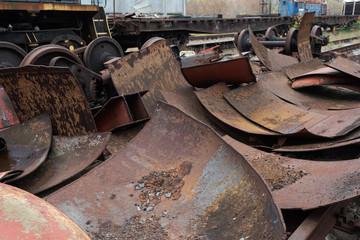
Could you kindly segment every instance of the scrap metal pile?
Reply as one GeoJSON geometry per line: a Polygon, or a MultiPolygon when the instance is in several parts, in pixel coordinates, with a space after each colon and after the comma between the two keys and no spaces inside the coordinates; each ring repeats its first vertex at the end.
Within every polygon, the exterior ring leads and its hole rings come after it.
{"type": "Polygon", "coordinates": [[[312,55],[310,36],[312,14],[306,14],[297,34],[297,53],[287,56],[280,53],[281,49],[271,50],[260,43],[250,29],[247,31],[255,58],[240,56],[220,57],[217,47],[178,62],[168,42],[154,39],[139,51],[124,55],[122,48],[108,38],[99,38],[85,48],[74,52],[53,45],[37,48],[16,63],[1,59],[4,68],[0,70],[1,142],[0,209],[2,235],[14,239],[278,239],[322,239],[336,225],[352,232],[360,225],[346,210],[348,203],[360,195],[360,158],[316,161],[294,158],[294,153],[327,150],[360,143],[360,65],[341,57],[325,63],[312,55]],[[279,153],[292,153],[291,157],[279,153]]]}

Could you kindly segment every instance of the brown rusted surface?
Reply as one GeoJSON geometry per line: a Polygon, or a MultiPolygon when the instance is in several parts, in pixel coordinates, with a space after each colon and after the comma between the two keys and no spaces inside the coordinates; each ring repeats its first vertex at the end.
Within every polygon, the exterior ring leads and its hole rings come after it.
{"type": "Polygon", "coordinates": [[[95,115],[94,119],[96,123],[98,131],[101,132],[112,131],[121,128],[128,127],[134,125],[139,124],[150,119],[150,118],[140,97],[147,91],[139,93],[122,96],[111,97],[95,115]]]}
{"type": "Polygon", "coordinates": [[[261,175],[273,190],[272,191],[276,204],[283,209],[311,209],[335,203],[358,196],[360,195],[360,190],[358,186],[358,182],[360,175],[360,159],[356,159],[343,161],[315,161],[296,159],[285,157],[264,152],[250,147],[227,136],[223,139],[244,156],[261,175]],[[280,184],[278,190],[275,183],[280,184]]]}
{"type": "Polygon", "coordinates": [[[0,172],[15,170],[19,170],[23,171],[22,174],[3,182],[12,182],[26,176],[38,168],[45,160],[50,148],[52,134],[51,127],[51,122],[49,117],[46,113],[20,125],[5,129],[0,132],[0,137],[6,141],[6,149],[0,152],[0,172]]]}
{"type": "Polygon", "coordinates": [[[9,97],[2,86],[0,86],[0,114],[1,118],[0,125],[0,129],[9,127],[20,123],[9,97]]]}
{"type": "Polygon", "coordinates": [[[96,160],[105,148],[110,137],[110,133],[97,133],[95,134],[69,137],[65,136],[54,136],[52,140],[51,149],[47,158],[43,164],[31,174],[13,183],[13,185],[34,194],[36,194],[55,186],[74,176],[83,170],[96,160]]]}
{"type": "Polygon", "coordinates": [[[157,43],[165,40],[164,38],[160,37],[153,37],[149,39],[143,44],[143,45],[140,50],[142,50],[157,43]]]}
{"type": "Polygon", "coordinates": [[[1,233],[3,239],[48,239],[61,240],[65,239],[72,240],[91,240],[75,223],[53,206],[41,199],[29,193],[17,188],[4,184],[0,183],[0,213],[1,217],[0,224],[1,233]]]}
{"type": "MultiPolygon", "coordinates": [[[[339,89],[334,89],[323,87],[313,88],[306,91],[296,91],[291,87],[291,83],[283,73],[279,72],[271,72],[258,75],[259,84],[265,88],[269,90],[277,96],[293,104],[307,108],[325,110],[329,109],[334,110],[338,109],[339,110],[356,108],[360,108],[360,94],[339,89]]],[[[311,74],[310,76],[315,76],[311,74]]]]}
{"type": "Polygon", "coordinates": [[[0,9],[3,10],[15,10],[36,11],[75,11],[73,12],[84,11],[93,12],[95,16],[95,13],[99,11],[98,10],[99,7],[96,5],[91,5],[69,4],[63,4],[59,3],[59,4],[55,3],[31,2],[0,2],[0,9]]]}
{"type": "Polygon", "coordinates": [[[212,128],[215,132],[221,136],[226,135],[221,125],[216,122],[212,119],[210,114],[205,109],[197,98],[192,87],[189,87],[187,91],[182,94],[175,93],[161,90],[161,93],[168,104],[177,108],[186,114],[212,128]]]}
{"type": "Polygon", "coordinates": [[[250,28],[249,30],[251,42],[252,47],[256,55],[263,64],[269,69],[275,71],[282,69],[284,67],[292,65],[299,62],[296,58],[277,53],[268,49],[259,42],[251,30],[250,28]]]}
{"type": "Polygon", "coordinates": [[[220,121],[224,123],[241,131],[253,134],[266,135],[280,135],[277,133],[269,130],[251,121],[242,115],[226,101],[222,94],[224,94],[230,91],[230,90],[225,83],[220,83],[203,90],[197,91],[195,93],[197,97],[204,107],[216,118],[220,121]]]}
{"type": "Polygon", "coordinates": [[[314,18],[315,12],[309,12],[305,13],[301,20],[300,26],[299,29],[297,36],[297,41],[298,51],[299,57],[301,62],[307,61],[313,58],[310,41],[310,33],[312,25],[312,22],[314,18]]]}
{"type": "Polygon", "coordinates": [[[195,87],[205,88],[220,82],[224,82],[228,84],[236,84],[253,82],[255,81],[255,77],[253,73],[247,57],[241,57],[237,58],[231,59],[230,60],[214,62],[209,64],[194,66],[181,69],[185,77],[190,84],[195,87]]]}
{"type": "Polygon", "coordinates": [[[224,94],[225,99],[242,114],[249,119],[266,128],[279,133],[286,134],[302,134],[309,133],[315,136],[332,138],[333,137],[342,136],[359,126],[359,118],[360,108],[333,112],[316,110],[309,110],[305,108],[291,104],[279,98],[263,86],[259,80],[259,82],[242,87],[236,89],[224,94]]]}
{"type": "Polygon", "coordinates": [[[312,76],[302,77],[292,82],[291,87],[294,89],[298,89],[310,87],[319,86],[336,85],[345,87],[346,89],[347,85],[350,85],[354,84],[356,85],[360,85],[360,82],[355,78],[348,78],[343,76],[339,77],[338,76],[314,75],[316,76],[312,76]]]}
{"type": "Polygon", "coordinates": [[[307,61],[298,63],[290,66],[284,67],[283,70],[286,74],[289,79],[291,80],[299,77],[306,73],[319,69],[324,67],[324,65],[319,58],[315,58],[307,61]]]}
{"type": "Polygon", "coordinates": [[[358,63],[342,57],[338,57],[326,65],[332,68],[347,74],[357,78],[358,80],[360,77],[360,64],[358,63]]]}
{"type": "Polygon", "coordinates": [[[201,65],[210,64],[212,61],[221,59],[220,58],[219,51],[211,51],[209,52],[199,53],[195,55],[187,57],[182,58],[181,60],[181,64],[182,68],[186,68],[201,65]]]}
{"type": "Polygon", "coordinates": [[[4,69],[0,70],[0,85],[2,85],[9,96],[19,119],[22,123],[42,113],[47,112],[50,116],[54,134],[59,135],[72,136],[92,133],[96,132],[96,126],[91,113],[90,108],[82,90],[78,85],[75,78],[68,68],[32,66],[4,69]]]}
{"type": "Polygon", "coordinates": [[[189,85],[184,78],[181,72],[179,64],[176,60],[168,44],[164,41],[162,41],[138,52],[130,54],[126,56],[114,63],[108,65],[114,85],[119,95],[124,95],[137,93],[145,90],[149,90],[147,94],[143,97],[144,104],[149,114],[152,114],[156,107],[156,101],[162,99],[160,90],[174,91],[180,93],[184,91],[189,85]]]}
{"type": "Polygon", "coordinates": [[[10,171],[0,172],[0,182],[4,182],[10,180],[11,178],[15,178],[15,177],[20,175],[20,174],[24,172],[21,170],[8,170],[10,171]]]}
{"type": "Polygon", "coordinates": [[[160,102],[150,122],[124,149],[78,180],[47,197],[46,200],[57,207],[71,218],[84,230],[97,239],[110,234],[112,238],[139,239],[139,233],[144,239],[192,239],[196,238],[213,239],[239,239],[243,238],[256,239],[283,239],[285,231],[280,212],[272,201],[270,192],[260,177],[238,152],[225,143],[220,137],[209,128],[173,107],[160,102]],[[173,190],[161,186],[167,186],[164,179],[169,179],[169,172],[176,173],[172,181],[184,183],[173,185],[173,190]],[[153,195],[146,196],[143,204],[141,194],[148,190],[153,195]],[[149,202],[156,198],[156,204],[142,208],[149,202]],[[180,194],[174,199],[169,193],[175,191],[180,194]],[[158,189],[157,193],[152,192],[153,186],[158,189]],[[134,233],[131,226],[141,232],[134,233]],[[146,229],[156,230],[156,238],[153,232],[146,229]],[[144,227],[139,227],[142,222],[144,227]]]}

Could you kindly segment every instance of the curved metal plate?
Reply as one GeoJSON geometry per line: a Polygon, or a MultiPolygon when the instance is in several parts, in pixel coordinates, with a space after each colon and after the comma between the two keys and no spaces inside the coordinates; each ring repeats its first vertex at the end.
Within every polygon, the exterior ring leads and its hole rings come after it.
{"type": "Polygon", "coordinates": [[[238,57],[230,60],[214,62],[210,64],[207,64],[183,68],[181,70],[187,80],[192,86],[201,88],[205,88],[220,82],[224,82],[228,84],[233,84],[248,83],[256,81],[255,77],[252,71],[249,61],[248,57],[238,57]],[[239,71],[234,71],[235,68],[239,71]]]}
{"type": "Polygon", "coordinates": [[[314,18],[315,12],[306,12],[302,18],[297,36],[297,41],[298,51],[299,57],[301,62],[307,61],[314,58],[313,57],[310,42],[310,33],[312,26],[312,22],[314,18]]]}
{"type": "Polygon", "coordinates": [[[360,159],[341,161],[314,161],[289,158],[264,152],[250,147],[227,136],[223,139],[244,156],[261,175],[273,190],[272,191],[276,204],[283,209],[302,209],[304,210],[316,208],[349,199],[360,195],[359,183],[360,173],[360,159]]]}
{"type": "Polygon", "coordinates": [[[208,111],[211,114],[220,121],[232,127],[241,131],[253,134],[266,135],[270,135],[274,136],[279,134],[262,127],[251,121],[242,115],[227,102],[223,96],[226,93],[230,91],[230,90],[225,83],[220,83],[203,90],[198,91],[194,92],[201,103],[208,111]]]}
{"type": "Polygon", "coordinates": [[[16,114],[13,106],[9,97],[2,86],[0,86],[0,114],[1,118],[0,125],[0,129],[6,128],[14,125],[18,125],[20,123],[18,118],[16,114]]]}
{"type": "Polygon", "coordinates": [[[150,90],[147,94],[143,96],[143,102],[149,114],[152,114],[156,107],[156,102],[162,98],[160,90],[164,90],[178,92],[184,91],[189,85],[182,75],[179,64],[176,60],[169,46],[165,41],[161,41],[138,52],[132,53],[122,58],[116,62],[109,64],[108,68],[109,68],[114,85],[119,95],[127,95],[137,93],[146,90],[150,90]]]}
{"type": "Polygon", "coordinates": [[[267,73],[258,75],[258,83],[264,87],[269,90],[277,96],[293,104],[307,108],[325,110],[340,110],[356,108],[360,108],[360,94],[347,90],[333,89],[325,87],[313,88],[306,91],[295,91],[291,86],[291,82],[287,78],[282,72],[271,72],[267,73]]]}
{"type": "Polygon", "coordinates": [[[303,75],[312,71],[320,69],[324,67],[324,65],[319,58],[315,58],[308,61],[302,62],[289,66],[283,68],[283,70],[286,74],[290,80],[292,80],[303,75]]]}
{"type": "Polygon", "coordinates": [[[4,182],[12,182],[26,176],[38,168],[45,160],[50,148],[52,134],[51,127],[51,122],[49,117],[46,113],[42,115],[20,125],[5,129],[0,132],[0,137],[6,140],[7,146],[7,151],[5,150],[0,152],[0,172],[3,172],[11,170],[21,170],[23,173],[14,178],[10,179],[4,182]]]}
{"type": "Polygon", "coordinates": [[[33,66],[25,66],[27,67],[2,69],[0,71],[0,85],[2,85],[9,96],[19,119],[22,123],[42,113],[47,112],[50,116],[52,123],[54,135],[60,135],[71,136],[82,135],[96,132],[96,126],[91,113],[90,108],[82,90],[78,85],[75,78],[68,68],[33,66]]]}
{"type": "Polygon", "coordinates": [[[334,85],[346,88],[348,86],[355,85],[354,87],[358,87],[359,89],[359,86],[355,86],[360,84],[360,82],[355,78],[348,78],[343,76],[339,77],[338,76],[314,75],[316,76],[312,76],[302,77],[292,82],[291,87],[294,89],[300,89],[309,87],[320,86],[334,85]]]}
{"type": "Polygon", "coordinates": [[[275,52],[268,49],[259,42],[251,30],[250,28],[249,30],[251,42],[252,47],[256,55],[263,64],[269,69],[275,71],[282,69],[284,67],[292,65],[298,63],[298,61],[296,58],[281,54],[275,52]]]}
{"type": "Polygon", "coordinates": [[[263,80],[256,83],[241,87],[224,94],[224,97],[244,116],[266,128],[284,134],[302,134],[309,133],[315,136],[332,138],[342,136],[357,128],[360,124],[360,108],[340,111],[332,111],[309,110],[296,106],[284,101],[273,94],[263,86],[263,80]]]}
{"type": "Polygon", "coordinates": [[[173,107],[161,102],[153,117],[144,129],[124,149],[78,180],[47,197],[46,200],[61,210],[95,238],[108,235],[114,238],[126,239],[132,234],[151,239],[192,239],[202,236],[208,239],[239,239],[243,238],[256,239],[283,239],[285,231],[280,212],[272,200],[270,192],[261,178],[241,155],[228,145],[212,130],[173,107]],[[169,180],[146,181],[151,176],[170,177],[169,172],[181,177],[177,182],[183,182],[180,186],[173,185],[178,194],[174,196],[163,196],[160,189],[156,193],[156,200],[146,192],[145,182],[149,184],[161,184],[169,180]],[[142,204],[147,204],[150,197],[153,205],[144,209],[142,204]],[[153,230],[157,231],[157,237],[153,236],[153,230]],[[147,227],[138,227],[143,223],[147,227]]]}
{"type": "Polygon", "coordinates": [[[46,160],[36,171],[24,178],[12,184],[13,185],[34,194],[36,194],[55,186],[69,179],[79,173],[96,160],[105,148],[111,133],[98,133],[89,135],[71,137],[59,136],[54,136],[52,140],[51,150],[46,160]]]}
{"type": "Polygon", "coordinates": [[[0,224],[1,233],[3,239],[46,239],[61,240],[65,239],[72,240],[91,240],[77,225],[62,213],[50,204],[39,198],[22,190],[0,183],[0,213],[1,217],[0,224]]]}

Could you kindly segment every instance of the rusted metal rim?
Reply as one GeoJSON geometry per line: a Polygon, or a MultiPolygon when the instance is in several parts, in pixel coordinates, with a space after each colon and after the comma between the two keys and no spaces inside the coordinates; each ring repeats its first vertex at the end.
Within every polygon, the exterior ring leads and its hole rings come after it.
{"type": "Polygon", "coordinates": [[[247,83],[254,82],[256,79],[252,71],[249,61],[248,57],[241,57],[223,61],[215,62],[208,64],[201,65],[184,68],[181,69],[186,79],[192,86],[200,88],[205,88],[217,83],[222,82],[229,84],[234,84],[247,83]],[[241,69],[241,71],[234,71],[234,69],[241,69]]]}
{"type": "Polygon", "coordinates": [[[238,239],[247,237],[251,239],[281,239],[285,237],[285,229],[280,211],[273,202],[270,192],[261,178],[245,159],[209,128],[173,107],[160,102],[153,117],[144,129],[122,150],[86,175],[47,197],[46,200],[57,207],[95,238],[100,238],[109,234],[114,238],[126,239],[141,221],[152,229],[140,228],[136,236],[152,239],[179,239],[183,236],[192,239],[203,235],[206,239],[238,239]],[[169,176],[174,176],[181,185],[174,185],[173,191],[161,184],[165,192],[147,189],[153,183],[173,181],[169,176]],[[157,176],[160,180],[145,180],[157,176]],[[151,225],[156,225],[155,234],[151,225]],[[157,193],[157,198],[152,198],[157,193]]]}
{"type": "Polygon", "coordinates": [[[153,37],[149,39],[142,45],[142,46],[140,50],[142,50],[159,42],[166,40],[167,39],[165,39],[161,37],[153,37]]]}
{"type": "Polygon", "coordinates": [[[123,57],[124,53],[122,48],[118,42],[112,38],[108,37],[99,37],[94,40],[86,47],[83,58],[86,67],[93,71],[97,73],[105,69],[104,63],[114,58],[119,57],[123,57]]]}
{"type": "Polygon", "coordinates": [[[83,135],[96,132],[96,126],[92,116],[88,102],[74,76],[68,68],[36,66],[25,66],[27,67],[0,69],[0,83],[3,87],[10,98],[16,113],[21,122],[26,121],[42,113],[47,112],[50,116],[53,128],[54,135],[61,135],[70,136],[83,135]]]}
{"type": "Polygon", "coordinates": [[[242,154],[262,176],[271,188],[276,203],[282,209],[302,209],[304,210],[316,208],[339,202],[359,196],[360,192],[358,185],[358,180],[360,176],[360,159],[356,159],[343,161],[313,161],[289,158],[264,152],[250,147],[225,135],[224,140],[242,154]]]}
{"type": "Polygon", "coordinates": [[[18,176],[24,172],[21,170],[8,170],[10,171],[0,172],[0,182],[5,182],[9,180],[18,176]]]}
{"type": "Polygon", "coordinates": [[[360,84],[357,78],[349,78],[333,76],[326,76],[317,75],[319,76],[314,76],[302,77],[292,82],[291,87],[294,89],[299,89],[308,87],[328,85],[344,85],[346,88],[346,85],[360,85],[360,84]]]}
{"type": "Polygon", "coordinates": [[[48,239],[61,240],[65,239],[72,240],[91,240],[88,236],[72,221],[57,209],[43,200],[31,194],[17,188],[4,184],[0,183],[0,216],[1,214],[0,226],[2,235],[9,239],[48,239]]]}
{"type": "Polygon", "coordinates": [[[12,182],[26,176],[37,169],[45,160],[50,148],[52,134],[50,117],[46,114],[44,114],[20,125],[5,129],[0,132],[0,137],[6,140],[7,145],[7,149],[0,152],[1,156],[1,168],[0,172],[3,172],[13,170],[19,170],[23,171],[22,174],[5,182],[12,182]]]}
{"type": "Polygon", "coordinates": [[[45,162],[31,174],[12,184],[13,185],[34,194],[37,194],[69,179],[82,171],[97,159],[104,150],[110,137],[110,133],[97,133],[88,135],[71,137],[57,136],[53,137],[51,146],[51,150],[45,162]]]}
{"type": "Polygon", "coordinates": [[[298,31],[296,28],[291,28],[288,32],[287,34],[285,47],[284,52],[287,55],[292,55],[293,50],[297,50],[292,46],[297,45],[293,42],[295,41],[296,42],[298,31]]]}
{"type": "Polygon", "coordinates": [[[26,55],[27,53],[20,47],[12,43],[8,42],[0,41],[0,67],[15,67],[19,66],[21,62],[26,55]]]}
{"type": "Polygon", "coordinates": [[[184,78],[179,65],[166,41],[163,41],[144,49],[130,54],[113,63],[108,66],[114,85],[119,95],[128,95],[148,90],[148,93],[143,96],[142,99],[147,111],[151,115],[155,109],[158,100],[163,100],[160,90],[164,90],[178,92],[183,92],[190,86],[184,78]]]}
{"type": "Polygon", "coordinates": [[[41,65],[48,66],[50,62],[54,57],[58,57],[60,56],[68,58],[83,66],[83,64],[79,57],[78,57],[72,52],[68,49],[64,47],[57,45],[52,44],[48,44],[48,45],[41,46],[36,48],[26,55],[24,59],[22,61],[20,65],[20,66],[33,65],[41,65]]]}

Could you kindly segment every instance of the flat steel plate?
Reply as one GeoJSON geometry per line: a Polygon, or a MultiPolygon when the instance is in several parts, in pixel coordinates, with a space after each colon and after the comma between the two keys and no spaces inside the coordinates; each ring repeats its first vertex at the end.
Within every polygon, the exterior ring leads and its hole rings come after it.
{"type": "Polygon", "coordinates": [[[192,239],[202,237],[209,239],[239,239],[243,238],[256,239],[284,239],[285,230],[280,211],[273,202],[268,188],[260,177],[243,157],[226,143],[209,128],[173,107],[160,102],[152,118],[145,128],[122,150],[81,178],[69,185],[48,196],[46,200],[58,208],[71,218],[94,238],[100,239],[104,236],[122,239],[192,239]]]}
{"type": "Polygon", "coordinates": [[[19,170],[23,171],[22,174],[3,182],[9,183],[26,176],[37,169],[45,160],[50,148],[52,134],[51,127],[51,122],[48,114],[44,114],[20,125],[14,126],[0,131],[0,137],[6,141],[7,149],[0,152],[0,172],[4,172],[12,170],[19,170]]]}
{"type": "Polygon", "coordinates": [[[104,150],[110,137],[110,133],[98,133],[89,135],[69,137],[65,136],[54,136],[52,140],[51,149],[47,158],[43,164],[31,174],[13,183],[13,185],[34,194],[36,194],[55,186],[69,179],[82,171],[97,159],[104,150]]]}
{"type": "Polygon", "coordinates": [[[303,75],[312,71],[320,69],[324,67],[324,65],[319,58],[315,58],[304,62],[297,63],[293,65],[289,66],[283,68],[283,70],[286,74],[289,79],[292,80],[297,78],[303,75]]]}
{"type": "Polygon", "coordinates": [[[45,112],[48,113],[51,119],[54,135],[60,135],[71,136],[82,135],[96,132],[96,126],[91,113],[89,105],[83,92],[77,83],[75,78],[68,68],[33,66],[27,66],[25,67],[0,69],[0,85],[2,85],[10,98],[20,122],[26,121],[45,112]]]}
{"type": "Polygon", "coordinates": [[[309,60],[313,58],[310,41],[310,33],[312,25],[312,22],[314,18],[315,12],[308,12],[303,15],[303,16],[301,20],[299,30],[297,36],[297,40],[298,52],[301,63],[309,60]]]}
{"type": "Polygon", "coordinates": [[[287,101],[296,105],[311,109],[328,110],[340,110],[356,108],[360,108],[360,94],[349,90],[333,89],[327,87],[323,87],[319,86],[318,88],[305,89],[302,91],[297,91],[291,88],[291,84],[292,84],[282,72],[271,72],[258,75],[258,83],[260,84],[265,88],[269,90],[277,96],[287,101]]]}
{"type": "Polygon", "coordinates": [[[233,147],[246,158],[265,180],[271,189],[275,200],[279,207],[283,209],[302,209],[304,210],[316,208],[339,202],[356,197],[360,195],[359,183],[360,175],[360,159],[356,159],[343,161],[313,161],[289,158],[264,152],[250,147],[227,136],[223,139],[233,147]]]}
{"type": "Polygon", "coordinates": [[[203,90],[199,90],[195,92],[197,97],[201,103],[207,110],[211,114],[220,121],[232,127],[241,131],[253,134],[266,135],[273,135],[271,136],[279,135],[279,133],[274,132],[262,127],[259,125],[251,121],[242,115],[226,101],[222,94],[224,94],[230,91],[230,90],[225,83],[220,83],[203,90]]]}
{"type": "Polygon", "coordinates": [[[91,240],[75,223],[53,206],[41,199],[29,193],[17,188],[4,184],[0,183],[0,230],[1,228],[2,239],[31,239],[76,240],[91,240]]]}
{"type": "Polygon", "coordinates": [[[213,62],[213,63],[183,68],[181,70],[187,80],[192,86],[201,88],[205,88],[220,82],[224,82],[228,84],[236,84],[253,82],[256,80],[251,68],[248,57],[239,57],[224,61],[213,62]]]}
{"type": "Polygon", "coordinates": [[[292,65],[298,63],[298,61],[296,58],[289,56],[277,53],[268,49],[259,42],[251,30],[250,28],[249,31],[251,42],[252,47],[256,55],[263,64],[269,69],[273,71],[276,71],[281,69],[284,67],[292,65]]]}
{"type": "Polygon", "coordinates": [[[114,85],[119,95],[127,95],[149,90],[148,93],[143,96],[143,102],[149,114],[152,114],[156,107],[156,102],[159,100],[163,100],[161,95],[160,90],[164,90],[182,93],[189,85],[181,72],[179,63],[176,60],[169,46],[165,41],[161,41],[161,42],[134,53],[128,55],[113,63],[109,64],[108,68],[109,68],[114,85]]]}
{"type": "Polygon", "coordinates": [[[358,78],[360,82],[360,64],[358,63],[342,57],[338,57],[326,65],[332,68],[347,74],[357,78],[358,78]]]}

